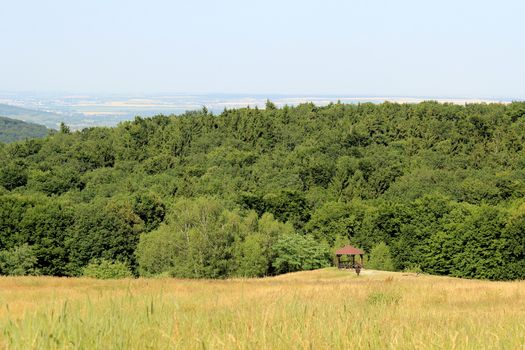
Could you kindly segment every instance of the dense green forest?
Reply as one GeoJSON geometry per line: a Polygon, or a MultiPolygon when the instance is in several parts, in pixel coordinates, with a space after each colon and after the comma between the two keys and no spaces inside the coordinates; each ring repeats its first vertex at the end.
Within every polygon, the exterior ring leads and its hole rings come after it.
{"type": "Polygon", "coordinates": [[[116,128],[90,128],[71,133],[66,126],[47,138],[0,145],[0,273],[9,274],[80,275],[94,268],[123,267],[135,275],[193,277],[261,276],[325,266],[332,262],[332,250],[348,242],[369,252],[375,249],[389,254],[388,263],[397,270],[418,268],[427,273],[474,278],[499,279],[525,279],[525,103],[452,105],[427,102],[416,104],[333,104],[323,107],[307,104],[277,109],[270,101],[264,110],[250,108],[227,110],[216,116],[204,109],[178,116],[161,116],[122,123],[116,128]]]}
{"type": "Polygon", "coordinates": [[[4,117],[0,117],[0,142],[7,143],[26,139],[31,138],[38,138],[47,136],[51,132],[45,126],[31,123],[27,123],[23,121],[13,119],[4,117]]]}

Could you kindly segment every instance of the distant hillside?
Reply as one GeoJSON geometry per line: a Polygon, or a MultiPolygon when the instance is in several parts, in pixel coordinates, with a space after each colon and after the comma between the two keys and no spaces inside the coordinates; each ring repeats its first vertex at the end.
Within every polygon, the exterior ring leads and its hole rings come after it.
{"type": "Polygon", "coordinates": [[[23,121],[33,123],[44,125],[49,128],[57,128],[61,121],[64,121],[65,116],[56,113],[46,112],[47,111],[34,110],[6,104],[0,104],[0,116],[6,117],[23,121]]]}
{"type": "Polygon", "coordinates": [[[4,117],[0,117],[0,142],[7,143],[30,138],[37,138],[44,137],[48,135],[50,131],[47,127],[37,124],[24,122],[22,121],[4,117]]]}

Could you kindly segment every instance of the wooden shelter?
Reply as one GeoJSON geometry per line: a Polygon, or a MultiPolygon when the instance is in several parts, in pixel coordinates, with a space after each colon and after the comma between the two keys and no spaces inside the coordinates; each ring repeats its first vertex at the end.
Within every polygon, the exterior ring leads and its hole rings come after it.
{"type": "Polygon", "coordinates": [[[360,249],[354,247],[350,245],[348,245],[339,249],[335,252],[337,259],[337,265],[339,269],[346,268],[354,268],[356,265],[355,258],[356,254],[360,256],[360,267],[364,267],[363,259],[364,251],[360,249]],[[340,258],[344,255],[349,256],[351,256],[352,260],[348,262],[341,262],[340,258]]]}

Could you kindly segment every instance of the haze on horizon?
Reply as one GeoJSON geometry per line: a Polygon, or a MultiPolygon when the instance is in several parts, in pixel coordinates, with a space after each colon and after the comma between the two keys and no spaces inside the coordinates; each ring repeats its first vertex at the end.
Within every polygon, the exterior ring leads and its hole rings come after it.
{"type": "Polygon", "coordinates": [[[525,44],[521,15],[525,12],[525,3],[519,0],[485,1],[442,1],[386,0],[268,1],[212,0],[182,1],[110,1],[96,0],[87,2],[22,0],[4,2],[0,14],[0,91],[76,92],[99,93],[200,93],[291,94],[377,96],[424,96],[478,98],[525,98],[525,44]]]}

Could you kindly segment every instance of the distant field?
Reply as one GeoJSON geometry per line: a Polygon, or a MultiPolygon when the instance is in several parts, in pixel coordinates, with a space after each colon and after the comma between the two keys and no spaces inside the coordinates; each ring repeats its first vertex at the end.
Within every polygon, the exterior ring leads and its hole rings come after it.
{"type": "Polygon", "coordinates": [[[28,349],[68,348],[73,349],[147,349],[151,348],[228,349],[390,349],[434,348],[453,349],[525,349],[525,282],[490,282],[365,270],[359,278],[352,272],[329,269],[303,272],[262,279],[206,280],[146,279],[101,281],[88,279],[39,277],[0,277],[0,346],[5,348],[28,349]]]}

